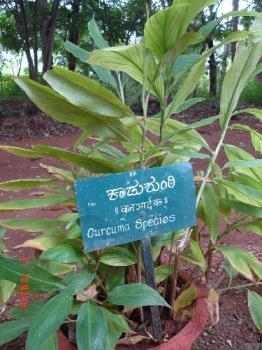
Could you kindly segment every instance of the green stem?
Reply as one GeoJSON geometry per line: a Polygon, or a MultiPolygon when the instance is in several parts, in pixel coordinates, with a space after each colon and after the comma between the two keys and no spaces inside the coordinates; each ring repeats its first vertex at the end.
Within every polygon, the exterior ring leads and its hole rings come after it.
{"type": "Polygon", "coordinates": [[[122,102],[125,103],[125,98],[123,86],[121,81],[121,77],[119,71],[117,74],[117,78],[119,87],[119,91],[122,102]]]}

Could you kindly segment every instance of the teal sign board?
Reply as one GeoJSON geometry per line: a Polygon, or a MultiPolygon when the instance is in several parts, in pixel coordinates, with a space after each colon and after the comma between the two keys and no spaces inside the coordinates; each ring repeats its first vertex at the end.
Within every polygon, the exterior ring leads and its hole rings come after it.
{"type": "Polygon", "coordinates": [[[155,236],[195,225],[196,220],[195,211],[195,189],[192,168],[188,162],[157,168],[153,168],[103,176],[87,178],[75,182],[75,187],[85,252],[92,251],[110,246],[122,244],[155,236]]]}

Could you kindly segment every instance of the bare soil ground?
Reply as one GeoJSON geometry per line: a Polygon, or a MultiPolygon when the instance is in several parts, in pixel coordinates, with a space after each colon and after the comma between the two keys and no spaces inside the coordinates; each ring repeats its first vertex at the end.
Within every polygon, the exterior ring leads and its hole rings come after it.
{"type": "MultiPolygon", "coordinates": [[[[262,337],[255,328],[250,318],[246,298],[246,289],[228,291],[220,297],[220,321],[216,326],[208,328],[194,346],[192,350],[247,349],[254,350],[261,349],[259,345],[262,341],[262,337]]],[[[27,115],[19,112],[19,105],[15,105],[13,115],[8,118],[0,116],[0,144],[22,147],[29,147],[34,144],[44,144],[71,149],[74,142],[79,135],[79,131],[72,127],[57,123],[40,112],[27,115]]],[[[46,158],[37,159],[21,158],[0,151],[0,182],[20,178],[45,177],[45,171],[40,164],[59,165],[63,167],[63,163],[46,158]]],[[[262,237],[245,232],[234,232],[225,238],[225,243],[248,249],[256,255],[258,259],[262,262],[262,237]]],[[[28,256],[33,258],[33,251],[29,249],[14,249],[17,245],[35,235],[17,231],[7,232],[6,243],[13,257],[28,256]]],[[[207,104],[201,104],[196,106],[179,116],[179,120],[188,124],[205,117],[218,114],[217,107],[213,108],[207,104]]],[[[254,153],[248,133],[233,130],[228,132],[227,142],[236,145],[254,153]]],[[[219,124],[201,128],[200,131],[213,148],[216,145],[219,137],[219,124]]],[[[17,217],[21,216],[56,217],[60,213],[51,211],[35,209],[16,213],[17,217]]],[[[237,118],[236,122],[244,123],[261,132],[262,128],[261,123],[253,117],[248,115],[244,115],[237,118]]],[[[24,350],[24,336],[4,346],[0,346],[0,350],[24,350]]],[[[23,194],[17,194],[10,192],[0,192],[0,201],[16,198],[22,198],[23,194]]],[[[215,265],[210,279],[214,278],[216,270],[221,264],[222,257],[218,255],[215,258],[215,265]]],[[[193,160],[194,167],[198,169],[205,169],[207,161],[193,160]]],[[[235,285],[249,283],[244,278],[239,277],[232,283],[235,285]]],[[[219,288],[227,287],[228,281],[226,278],[220,283],[219,288]]],[[[0,213],[0,218],[11,217],[10,213],[0,213]]],[[[218,162],[223,162],[225,156],[222,152],[218,162]]],[[[12,299],[7,306],[13,305],[16,301],[12,299]]],[[[1,320],[6,320],[6,314],[2,314],[1,320]]],[[[262,288],[257,288],[258,293],[262,294],[262,288]]]]}

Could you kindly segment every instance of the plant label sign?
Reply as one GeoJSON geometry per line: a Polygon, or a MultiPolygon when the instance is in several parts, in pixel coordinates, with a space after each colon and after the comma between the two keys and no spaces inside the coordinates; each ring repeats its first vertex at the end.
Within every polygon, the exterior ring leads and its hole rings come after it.
{"type": "Polygon", "coordinates": [[[193,226],[196,221],[195,204],[195,189],[192,168],[190,163],[180,163],[164,167],[145,169],[110,175],[87,178],[75,182],[76,195],[83,239],[86,252],[139,240],[193,226]]]}

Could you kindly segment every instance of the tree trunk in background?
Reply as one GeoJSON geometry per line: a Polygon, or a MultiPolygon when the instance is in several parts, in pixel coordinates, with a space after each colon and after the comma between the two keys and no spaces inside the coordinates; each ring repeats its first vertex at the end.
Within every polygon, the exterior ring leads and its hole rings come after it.
{"type": "Polygon", "coordinates": [[[28,21],[26,9],[26,2],[23,1],[25,0],[17,0],[14,8],[13,11],[12,10],[17,26],[17,28],[21,37],[23,44],[23,48],[28,62],[29,76],[31,79],[37,81],[38,75],[37,66],[37,62],[34,62],[34,60],[31,54],[30,47],[31,49],[30,41],[29,37],[30,38],[28,25],[28,21]]]}
{"type": "Polygon", "coordinates": [[[44,73],[50,69],[52,64],[52,56],[54,39],[54,35],[58,13],[58,11],[60,0],[53,0],[50,16],[48,16],[48,4],[47,0],[37,0],[38,5],[39,13],[41,17],[40,24],[40,29],[42,45],[42,55],[43,67],[42,72],[44,73]]]}
{"type": "MultiPolygon", "coordinates": [[[[238,24],[239,18],[237,17],[233,17],[232,22],[232,31],[234,32],[238,31],[238,24]]],[[[237,44],[238,43],[234,42],[231,45],[231,56],[233,62],[235,56],[237,44]]],[[[239,9],[239,0],[233,0],[233,11],[238,11],[239,9]]]]}
{"type": "MultiPolygon", "coordinates": [[[[217,64],[215,54],[213,53],[210,57],[209,62],[210,80],[210,90],[209,88],[210,93],[210,97],[216,97],[217,93],[217,64]]],[[[210,36],[207,40],[207,42],[209,49],[211,49],[215,46],[214,45],[213,41],[210,36]]]]}
{"type": "MultiPolygon", "coordinates": [[[[69,38],[68,36],[69,41],[70,41],[76,45],[80,44],[79,43],[79,39],[80,33],[79,28],[80,30],[80,8],[81,0],[76,0],[72,1],[72,9],[70,21],[69,34],[69,38]]],[[[69,53],[68,56],[68,66],[69,70],[75,71],[76,65],[76,57],[69,53]]]]}

